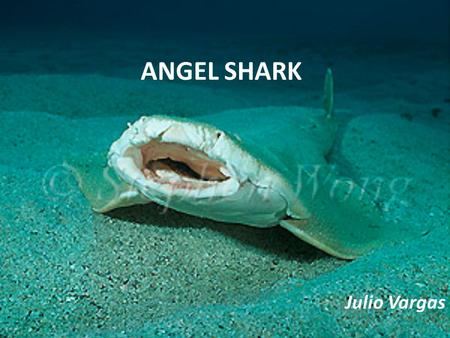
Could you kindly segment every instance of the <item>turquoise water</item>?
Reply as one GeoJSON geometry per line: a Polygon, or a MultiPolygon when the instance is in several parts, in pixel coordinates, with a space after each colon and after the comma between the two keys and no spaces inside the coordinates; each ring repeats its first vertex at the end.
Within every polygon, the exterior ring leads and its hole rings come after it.
{"type": "MultiPolygon", "coordinates": [[[[9,337],[48,336],[135,336],[350,337],[447,337],[450,331],[448,295],[449,267],[449,226],[450,90],[448,42],[441,32],[442,20],[426,26],[420,34],[413,29],[418,7],[413,4],[396,41],[390,28],[396,28],[394,14],[386,14],[384,38],[376,38],[376,20],[372,23],[333,21],[327,26],[337,28],[335,39],[322,28],[298,38],[283,34],[292,24],[279,22],[270,37],[263,34],[266,24],[255,19],[254,30],[260,29],[262,34],[239,34],[249,23],[237,19],[234,34],[223,34],[211,28],[209,36],[190,33],[165,36],[151,25],[172,22],[155,19],[154,23],[123,30],[93,27],[91,13],[84,18],[88,35],[75,19],[68,20],[73,29],[57,30],[60,21],[48,19],[50,28],[35,31],[24,25],[18,29],[6,19],[0,49],[0,184],[2,191],[0,217],[0,335],[9,337]],[[76,176],[66,165],[73,157],[86,161],[106,152],[125,129],[142,115],[161,114],[194,118],[227,110],[272,106],[298,106],[322,108],[323,72],[331,64],[335,78],[335,103],[338,128],[335,144],[327,159],[354,178],[382,178],[378,199],[388,220],[398,220],[420,231],[420,236],[374,250],[353,261],[338,260],[305,243],[280,227],[261,229],[198,218],[151,204],[118,209],[106,214],[95,214],[77,186],[76,176]],[[213,60],[218,66],[229,60],[301,61],[302,81],[182,82],[139,81],[146,60],[213,60]],[[445,309],[391,309],[388,305],[389,296],[413,299],[445,299],[445,309]],[[382,309],[345,309],[349,297],[362,298],[367,295],[385,300],[382,309]],[[397,179],[407,179],[405,190],[389,185],[397,179]],[[353,27],[360,27],[362,31],[347,38],[353,27]]],[[[304,9],[311,16],[298,27],[304,30],[319,20],[313,9],[304,9]]],[[[432,7],[423,11],[424,21],[438,11],[432,7]]],[[[74,17],[84,9],[71,8],[74,17]]],[[[383,13],[375,4],[370,10],[383,13]]],[[[33,5],[27,11],[40,11],[33,5]]],[[[40,25],[30,19],[29,26],[40,25]]],[[[357,13],[366,13],[358,6],[357,13]]]]}

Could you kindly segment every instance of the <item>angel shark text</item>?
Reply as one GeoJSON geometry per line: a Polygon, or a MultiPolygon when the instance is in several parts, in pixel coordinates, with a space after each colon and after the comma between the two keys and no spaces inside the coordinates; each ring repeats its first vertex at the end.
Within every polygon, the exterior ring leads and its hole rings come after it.
{"type": "Polygon", "coordinates": [[[237,62],[231,61],[224,64],[222,71],[216,71],[214,62],[191,62],[185,61],[180,63],[170,62],[159,62],[155,64],[152,62],[146,62],[141,76],[141,80],[177,80],[188,81],[192,80],[201,81],[216,81],[222,79],[229,81],[238,80],[238,81],[247,80],[254,81],[263,80],[274,81],[278,80],[299,81],[302,79],[299,73],[301,62],[237,62]]]}

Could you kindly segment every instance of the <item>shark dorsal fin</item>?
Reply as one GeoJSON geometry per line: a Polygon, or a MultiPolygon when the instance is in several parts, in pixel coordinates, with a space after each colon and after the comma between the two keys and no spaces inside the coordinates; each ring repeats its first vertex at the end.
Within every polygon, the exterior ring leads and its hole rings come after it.
{"type": "Polygon", "coordinates": [[[332,72],[330,68],[328,68],[326,72],[324,86],[324,97],[323,101],[324,105],[324,109],[326,113],[326,115],[329,119],[333,114],[334,98],[334,90],[333,77],[332,72]]]}

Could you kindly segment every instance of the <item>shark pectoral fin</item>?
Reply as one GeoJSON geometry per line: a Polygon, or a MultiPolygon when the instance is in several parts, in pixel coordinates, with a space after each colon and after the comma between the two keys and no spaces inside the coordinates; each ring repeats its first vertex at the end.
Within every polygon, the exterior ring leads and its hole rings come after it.
{"type": "Polygon", "coordinates": [[[386,220],[381,209],[371,195],[350,178],[337,175],[331,167],[323,166],[313,174],[310,170],[308,175],[302,175],[301,188],[299,198],[311,215],[307,220],[291,219],[283,220],[280,224],[298,237],[324,251],[334,256],[345,259],[351,259],[362,255],[385,244],[393,244],[401,240],[414,236],[413,230],[402,223],[386,220]]]}
{"type": "Polygon", "coordinates": [[[315,224],[314,219],[307,219],[303,220],[297,219],[287,219],[280,221],[280,225],[305,242],[335,257],[350,260],[357,258],[361,254],[360,250],[355,250],[343,243],[339,243],[339,239],[333,239],[328,237],[324,238],[318,237],[316,232],[314,229],[315,224]]]}
{"type": "Polygon", "coordinates": [[[80,188],[84,195],[91,205],[94,211],[104,213],[117,208],[129,206],[137,204],[147,204],[151,201],[141,194],[132,186],[126,183],[118,177],[114,170],[106,165],[105,160],[106,156],[102,153],[90,154],[89,158],[72,158],[65,163],[75,177],[80,188]]]}
{"type": "Polygon", "coordinates": [[[301,175],[299,198],[311,215],[306,221],[297,219],[282,220],[281,225],[303,240],[334,256],[345,259],[350,259],[358,257],[386,244],[398,244],[406,240],[419,237],[421,233],[416,227],[402,222],[388,219],[374,197],[349,177],[337,175],[332,167],[324,166],[312,173],[310,170],[308,175],[301,175]]]}

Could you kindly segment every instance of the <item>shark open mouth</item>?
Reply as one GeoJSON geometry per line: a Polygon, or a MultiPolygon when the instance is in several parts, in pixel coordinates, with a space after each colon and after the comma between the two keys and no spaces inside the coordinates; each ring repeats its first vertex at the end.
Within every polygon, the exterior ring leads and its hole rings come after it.
{"type": "MultiPolygon", "coordinates": [[[[128,128],[121,137],[112,144],[108,156],[109,165],[123,182],[128,185],[126,194],[119,195],[118,204],[144,203],[152,201],[179,211],[220,221],[236,222],[261,227],[273,226],[286,214],[288,205],[283,195],[284,183],[281,178],[243,148],[237,139],[231,137],[225,132],[210,125],[190,122],[162,116],[143,117],[128,128]]],[[[112,203],[100,210],[109,210],[112,203]]]]}
{"type": "Polygon", "coordinates": [[[141,148],[141,152],[143,161],[142,172],[147,179],[152,180],[160,184],[170,184],[177,188],[191,189],[195,188],[199,188],[222,182],[230,178],[230,175],[224,164],[219,161],[210,158],[203,152],[182,144],[170,142],[161,142],[156,140],[152,140],[141,148]]]}

